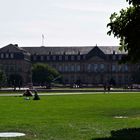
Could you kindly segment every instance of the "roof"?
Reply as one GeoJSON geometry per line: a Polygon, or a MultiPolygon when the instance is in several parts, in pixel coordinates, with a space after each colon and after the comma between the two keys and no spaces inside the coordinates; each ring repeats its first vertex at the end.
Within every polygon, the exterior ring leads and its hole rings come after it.
{"type": "Polygon", "coordinates": [[[119,50],[119,46],[99,46],[100,51],[101,50],[106,54],[113,54],[113,52],[116,54],[126,54],[128,52],[121,51],[119,50]]]}
{"type": "Polygon", "coordinates": [[[0,49],[0,52],[11,52],[18,53],[16,52],[29,53],[27,51],[22,48],[18,47],[18,45],[17,44],[13,45],[14,44],[10,44],[6,46],[4,46],[4,47],[0,49]]]}
{"type": "Polygon", "coordinates": [[[75,55],[80,54],[82,55],[87,54],[93,50],[94,50],[94,48],[98,47],[100,51],[101,50],[104,54],[114,54],[112,53],[119,54],[126,54],[126,52],[122,51],[124,52],[119,51],[119,47],[117,46],[71,46],[67,47],[67,46],[60,47],[54,46],[56,47],[51,46],[33,47],[18,47],[18,45],[16,45],[10,44],[0,49],[0,52],[16,52],[29,53],[33,55],[35,54],[38,55],[45,55],[49,54],[56,55],[64,55],[62,54],[71,55],[75,55]]]}
{"type": "Polygon", "coordinates": [[[78,46],[66,47],[47,47],[43,46],[41,47],[21,47],[24,49],[28,51],[29,53],[39,55],[44,55],[52,53],[50,54],[55,55],[60,55],[65,53],[66,54],[70,55],[74,54],[72,55],[81,54],[87,54],[93,49],[96,47],[97,47],[105,54],[113,54],[114,51],[116,55],[117,54],[125,54],[125,52],[123,52],[119,51],[119,47],[115,46],[83,46],[79,47],[81,46],[76,47],[78,46]]]}
{"type": "Polygon", "coordinates": [[[87,54],[91,49],[92,51],[93,47],[22,47],[32,54],[43,54],[41,55],[46,54],[52,53],[50,54],[60,55],[65,53],[66,54],[79,54],[77,53],[83,54],[87,54]]]}

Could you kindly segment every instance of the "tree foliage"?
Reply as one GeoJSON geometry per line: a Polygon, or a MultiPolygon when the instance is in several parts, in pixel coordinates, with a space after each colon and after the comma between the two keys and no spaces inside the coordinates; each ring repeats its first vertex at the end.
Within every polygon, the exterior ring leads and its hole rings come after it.
{"type": "Polygon", "coordinates": [[[19,86],[20,87],[21,86],[23,81],[21,80],[23,80],[21,76],[22,75],[16,74],[11,74],[8,79],[9,84],[15,87],[19,86]]]}
{"type": "Polygon", "coordinates": [[[138,0],[125,0],[130,3],[128,4],[131,4],[135,6],[140,5],[140,1],[138,0]]]}
{"type": "Polygon", "coordinates": [[[140,32],[140,0],[127,0],[128,3],[129,1],[130,6],[125,9],[122,9],[118,14],[114,12],[111,16],[110,19],[110,23],[108,23],[107,27],[111,28],[110,29],[108,32],[108,35],[110,35],[112,34],[119,39],[120,39],[120,50],[123,50],[127,52],[128,54],[123,58],[123,62],[129,61],[132,62],[136,62],[140,60],[140,38],[139,40],[140,32]]]}
{"type": "Polygon", "coordinates": [[[38,64],[34,64],[32,70],[32,77],[33,83],[39,84],[43,85],[50,84],[53,80],[54,79],[59,76],[59,74],[57,70],[46,64],[36,63],[38,64]]]}

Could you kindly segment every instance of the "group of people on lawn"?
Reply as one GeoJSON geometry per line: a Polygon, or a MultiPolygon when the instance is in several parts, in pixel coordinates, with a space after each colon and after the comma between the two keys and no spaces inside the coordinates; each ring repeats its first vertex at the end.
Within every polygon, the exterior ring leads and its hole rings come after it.
{"type": "MultiPolygon", "coordinates": [[[[33,96],[32,90],[31,92],[28,88],[23,94],[24,97],[25,95],[25,99],[27,100],[31,99],[29,98],[33,96]]],[[[36,90],[34,90],[34,96],[33,100],[40,100],[40,99],[39,95],[38,95],[36,90]]]]}
{"type": "MultiPolygon", "coordinates": [[[[23,93],[23,97],[24,96],[26,100],[30,100],[30,96],[31,98],[33,95],[32,91],[28,89],[23,93]]],[[[34,90],[34,97],[33,100],[40,100],[40,98],[36,90],[34,90]]],[[[107,85],[104,85],[104,93],[107,91],[109,94],[111,87],[110,85],[105,86],[107,85]]]]}

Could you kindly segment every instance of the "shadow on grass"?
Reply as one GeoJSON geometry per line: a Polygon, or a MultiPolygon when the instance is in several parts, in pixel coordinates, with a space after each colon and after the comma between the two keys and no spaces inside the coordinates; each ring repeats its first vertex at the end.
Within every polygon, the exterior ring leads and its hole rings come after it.
{"type": "Polygon", "coordinates": [[[140,128],[126,128],[124,129],[123,129],[115,131],[111,131],[111,136],[110,137],[100,138],[90,139],[93,140],[140,140],[140,128]]]}

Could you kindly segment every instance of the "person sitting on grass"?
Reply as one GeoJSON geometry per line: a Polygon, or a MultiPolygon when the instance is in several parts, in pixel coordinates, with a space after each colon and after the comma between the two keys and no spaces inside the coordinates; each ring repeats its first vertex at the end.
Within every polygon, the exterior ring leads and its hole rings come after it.
{"type": "Polygon", "coordinates": [[[34,92],[35,92],[33,100],[40,100],[39,94],[38,96],[36,89],[34,92]]]}
{"type": "Polygon", "coordinates": [[[28,100],[31,98],[28,98],[32,96],[32,92],[28,89],[23,93],[23,96],[27,97],[24,99],[28,100]]]}

